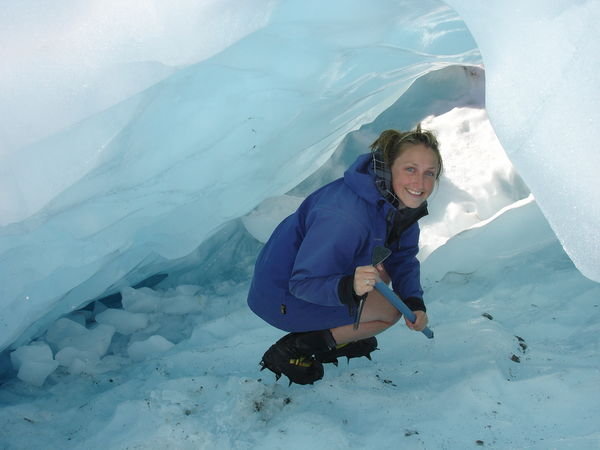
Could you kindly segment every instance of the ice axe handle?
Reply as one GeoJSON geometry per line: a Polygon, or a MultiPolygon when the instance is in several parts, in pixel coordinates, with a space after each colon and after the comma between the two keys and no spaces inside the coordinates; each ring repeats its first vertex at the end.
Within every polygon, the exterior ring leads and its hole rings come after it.
{"type": "MultiPolygon", "coordinates": [[[[404,302],[382,281],[378,280],[375,285],[375,288],[391,302],[409,321],[414,323],[416,319],[414,312],[410,310],[404,302]]],[[[433,331],[427,327],[422,330],[422,333],[430,339],[434,337],[433,331]]]]}

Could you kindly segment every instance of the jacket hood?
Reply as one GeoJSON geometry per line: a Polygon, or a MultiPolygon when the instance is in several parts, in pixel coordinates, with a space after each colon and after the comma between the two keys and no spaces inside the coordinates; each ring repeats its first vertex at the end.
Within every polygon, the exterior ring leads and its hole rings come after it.
{"type": "Polygon", "coordinates": [[[372,156],[370,152],[359,156],[351,166],[344,172],[344,183],[350,187],[357,195],[372,204],[376,204],[382,197],[377,188],[375,182],[375,175],[372,166],[372,156]]]}

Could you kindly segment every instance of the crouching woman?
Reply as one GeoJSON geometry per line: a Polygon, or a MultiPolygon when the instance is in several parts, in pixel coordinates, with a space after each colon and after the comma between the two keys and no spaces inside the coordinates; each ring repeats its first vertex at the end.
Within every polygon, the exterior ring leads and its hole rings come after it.
{"type": "Polygon", "coordinates": [[[415,131],[385,130],[371,146],[371,152],[359,156],[342,177],[322,187],[307,197],[296,211],[279,224],[258,256],[247,302],[252,311],[274,327],[288,332],[265,352],[260,364],[275,373],[278,379],[284,373],[292,383],[311,384],[323,377],[323,363],[337,363],[337,358],[368,356],[377,346],[376,335],[395,324],[402,314],[373,287],[378,279],[391,283],[394,291],[416,315],[415,323],[405,320],[410,329],[422,331],[428,322],[420,280],[420,268],[417,258],[419,234],[418,220],[427,214],[427,199],[433,190],[442,170],[442,161],[437,140],[432,132],[421,130],[420,124],[415,131]],[[372,266],[373,249],[384,245],[392,253],[383,263],[372,266]]]}

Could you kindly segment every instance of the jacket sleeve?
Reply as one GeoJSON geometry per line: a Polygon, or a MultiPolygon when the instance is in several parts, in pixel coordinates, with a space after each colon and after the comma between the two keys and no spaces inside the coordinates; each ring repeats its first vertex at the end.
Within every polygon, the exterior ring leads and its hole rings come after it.
{"type": "Polygon", "coordinates": [[[339,297],[338,286],[342,278],[353,274],[356,264],[356,256],[360,249],[364,245],[367,234],[365,227],[354,218],[347,216],[342,216],[340,211],[324,208],[318,208],[311,211],[306,218],[304,236],[295,260],[289,286],[290,292],[295,296],[305,301],[326,306],[338,306],[343,305],[339,297]]]}
{"type": "Polygon", "coordinates": [[[426,310],[423,301],[423,292],[420,281],[420,264],[416,256],[419,250],[418,245],[420,231],[418,224],[415,223],[404,231],[396,247],[392,249],[392,254],[384,264],[391,279],[393,289],[403,301],[405,301],[411,310],[426,310]]]}

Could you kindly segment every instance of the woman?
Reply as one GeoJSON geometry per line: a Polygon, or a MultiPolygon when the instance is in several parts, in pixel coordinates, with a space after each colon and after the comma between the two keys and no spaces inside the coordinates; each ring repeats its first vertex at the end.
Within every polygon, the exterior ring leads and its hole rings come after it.
{"type": "Polygon", "coordinates": [[[432,192],[442,170],[442,161],[436,137],[429,131],[422,131],[419,124],[415,131],[403,132],[385,130],[371,146],[372,153],[359,156],[343,177],[324,186],[307,197],[295,213],[286,218],[275,230],[258,257],[248,299],[249,306],[256,314],[275,327],[290,332],[270,347],[264,355],[261,364],[275,373],[278,379],[284,373],[293,383],[306,384],[322,379],[324,362],[337,363],[337,357],[368,357],[377,346],[376,335],[396,323],[402,315],[373,287],[378,278],[391,283],[394,291],[416,315],[415,323],[405,322],[410,329],[422,331],[428,322],[420,280],[420,267],[417,259],[419,232],[417,221],[427,213],[427,199],[432,192]],[[373,248],[383,245],[393,251],[384,263],[372,266],[373,248]],[[359,315],[361,300],[365,306],[359,315]]]}

